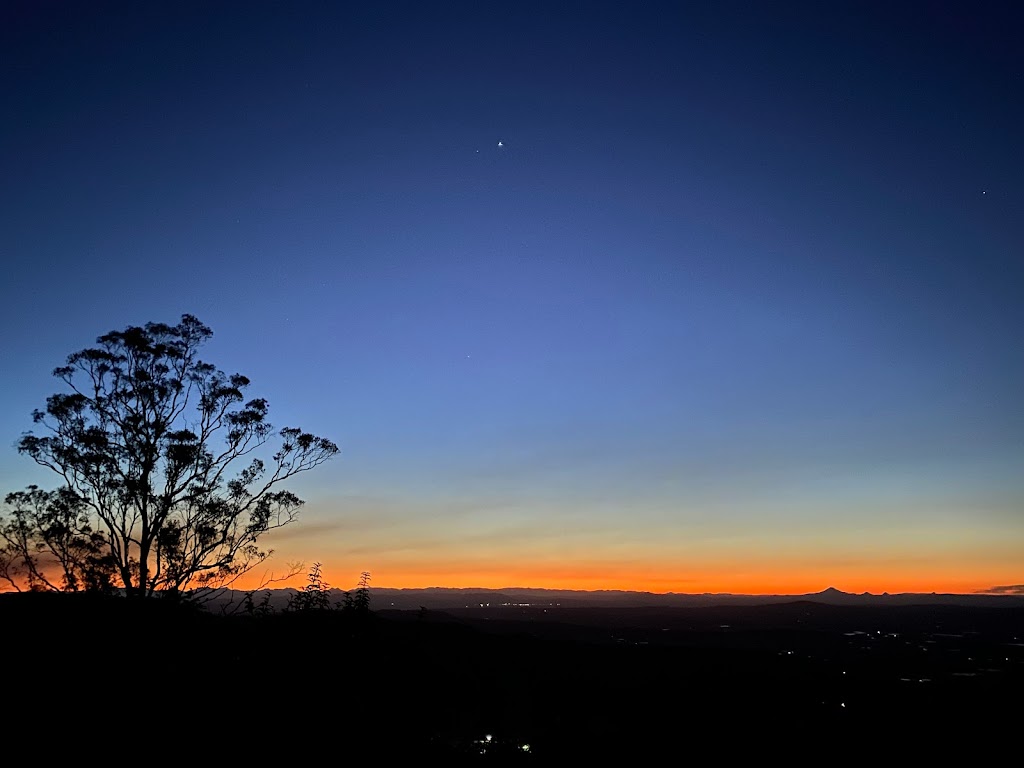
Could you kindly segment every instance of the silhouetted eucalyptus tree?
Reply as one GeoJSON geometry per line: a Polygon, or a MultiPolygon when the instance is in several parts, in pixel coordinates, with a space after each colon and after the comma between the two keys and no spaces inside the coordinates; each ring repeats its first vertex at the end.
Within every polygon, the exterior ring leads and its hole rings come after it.
{"type": "Polygon", "coordinates": [[[34,488],[6,499],[14,511],[3,529],[16,537],[6,536],[6,564],[36,586],[65,589],[88,586],[78,565],[82,543],[89,542],[89,556],[106,557],[119,586],[135,597],[162,591],[223,584],[252,568],[270,554],[259,549],[256,541],[268,531],[293,522],[302,503],[294,493],[277,489],[280,482],[323,463],[339,451],[335,443],[291,427],[277,431],[280,445],[266,462],[258,456],[275,433],[267,421],[268,401],[243,397],[250,380],[239,374],[229,376],[197,358],[198,348],[212,336],[211,330],[189,314],[176,325],[154,323],[109,333],[97,339],[97,346],[74,353],[55,373],[72,391],[48,397],[46,411],[35,411],[33,420],[48,431],[48,435],[23,434],[17,449],[60,475],[64,486],[50,494],[34,488]],[[54,537],[53,515],[60,519],[59,533],[69,539],[70,567],[58,551],[43,551],[54,537]],[[39,555],[60,561],[65,574],[60,584],[44,577],[39,555]]]}

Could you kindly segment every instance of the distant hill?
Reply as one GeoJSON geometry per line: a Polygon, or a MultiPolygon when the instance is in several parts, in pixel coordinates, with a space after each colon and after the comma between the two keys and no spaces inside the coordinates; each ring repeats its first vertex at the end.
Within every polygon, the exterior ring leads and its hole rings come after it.
{"type": "MultiPolygon", "coordinates": [[[[552,606],[590,608],[751,606],[808,601],[827,605],[859,606],[953,605],[971,607],[1024,607],[1024,595],[917,593],[878,594],[864,593],[849,593],[830,587],[820,592],[796,595],[748,595],[724,593],[657,593],[614,590],[580,591],[512,587],[500,589],[452,588],[394,589],[373,587],[371,591],[372,608],[404,610],[448,610],[478,607],[494,608],[527,606],[541,608],[552,606]]],[[[269,590],[271,608],[282,609],[297,590],[287,588],[269,590]]],[[[246,593],[226,590],[212,605],[239,604],[246,593]]],[[[332,590],[336,600],[342,600],[344,593],[340,590],[332,590]]]]}

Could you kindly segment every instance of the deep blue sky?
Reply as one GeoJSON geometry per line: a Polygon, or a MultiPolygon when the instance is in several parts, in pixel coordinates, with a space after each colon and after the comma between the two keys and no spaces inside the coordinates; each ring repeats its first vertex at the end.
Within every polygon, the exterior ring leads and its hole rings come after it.
{"type": "Polygon", "coordinates": [[[342,458],[301,480],[309,517],[278,541],[283,559],[323,560],[343,574],[371,570],[380,586],[641,586],[661,591],[844,588],[976,588],[1024,581],[1019,554],[1024,550],[1024,151],[1024,14],[1015,3],[537,3],[14,3],[0,7],[0,250],[4,279],[0,357],[1,490],[52,481],[12,447],[57,384],[49,370],[108,330],[193,313],[214,329],[208,360],[248,375],[279,425],[296,424],[338,441],[342,458]]]}

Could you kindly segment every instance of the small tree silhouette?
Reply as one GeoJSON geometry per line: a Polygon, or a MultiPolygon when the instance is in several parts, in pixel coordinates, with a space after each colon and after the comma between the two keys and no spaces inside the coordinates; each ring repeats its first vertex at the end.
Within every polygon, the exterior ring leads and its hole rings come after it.
{"type": "Polygon", "coordinates": [[[72,592],[83,590],[113,593],[116,574],[116,562],[106,549],[104,535],[91,527],[86,505],[78,495],[66,487],[49,492],[32,485],[27,490],[8,494],[4,500],[9,512],[8,518],[0,518],[0,578],[7,580],[14,589],[19,590],[23,584],[33,591],[47,590],[72,592]],[[59,580],[47,574],[44,564],[54,565],[59,571],[59,580]]]}
{"type": "Polygon", "coordinates": [[[271,592],[265,589],[261,601],[257,604],[253,599],[253,592],[246,593],[242,602],[242,609],[246,615],[263,617],[272,614],[274,610],[270,603],[271,597],[271,592]]]}
{"type": "Polygon", "coordinates": [[[352,592],[345,595],[345,609],[351,612],[364,615],[369,613],[370,603],[370,593],[369,582],[371,578],[369,571],[362,572],[356,589],[352,592]]]}
{"type": "Polygon", "coordinates": [[[308,582],[304,588],[290,597],[287,610],[292,611],[322,611],[334,608],[330,600],[330,587],[322,578],[321,563],[316,562],[307,575],[308,582]]]}

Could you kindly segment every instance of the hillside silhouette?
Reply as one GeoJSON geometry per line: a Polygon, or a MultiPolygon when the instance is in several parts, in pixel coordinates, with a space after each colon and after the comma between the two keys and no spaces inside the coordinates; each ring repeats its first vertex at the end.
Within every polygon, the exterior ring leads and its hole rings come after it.
{"type": "Polygon", "coordinates": [[[1008,744],[1020,715],[1018,695],[1024,680],[1024,610],[1019,607],[911,606],[835,606],[804,600],[773,605],[662,609],[574,608],[556,620],[535,616],[457,616],[444,611],[383,609],[360,615],[338,611],[278,612],[265,616],[221,614],[163,600],[133,601],[87,594],[0,594],[0,619],[5,627],[31,628],[32,643],[9,648],[7,657],[18,664],[10,722],[29,732],[58,733],[71,750],[115,722],[125,742],[168,739],[206,758],[234,759],[270,744],[285,744],[294,759],[311,759],[323,743],[336,753],[473,762],[549,762],[637,759],[670,750],[694,756],[709,749],[732,758],[786,754],[792,749],[843,753],[970,749],[979,758],[1008,744]],[[146,643],[125,643],[142,635],[146,643]]]}

